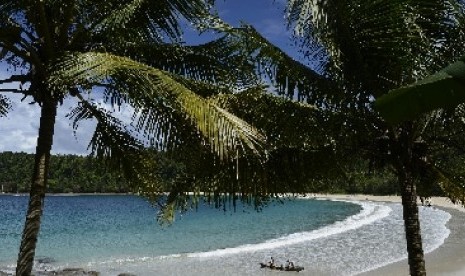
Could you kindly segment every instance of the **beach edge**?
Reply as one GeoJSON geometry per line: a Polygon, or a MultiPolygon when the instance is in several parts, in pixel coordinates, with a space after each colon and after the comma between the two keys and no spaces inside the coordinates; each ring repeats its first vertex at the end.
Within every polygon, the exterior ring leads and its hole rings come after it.
{"type": "MultiPolygon", "coordinates": [[[[425,262],[428,275],[453,276],[465,275],[465,232],[463,228],[465,224],[465,208],[459,205],[453,204],[447,197],[431,197],[432,206],[429,208],[438,208],[451,214],[451,219],[447,222],[446,227],[450,230],[450,234],[441,246],[431,252],[425,254],[425,262]]],[[[401,203],[401,196],[379,196],[359,194],[354,195],[340,194],[310,194],[309,196],[316,198],[335,200],[367,201],[378,202],[401,203]]],[[[403,260],[388,264],[384,266],[355,275],[363,276],[374,275],[380,276],[397,275],[409,275],[408,259],[403,260]]]]}

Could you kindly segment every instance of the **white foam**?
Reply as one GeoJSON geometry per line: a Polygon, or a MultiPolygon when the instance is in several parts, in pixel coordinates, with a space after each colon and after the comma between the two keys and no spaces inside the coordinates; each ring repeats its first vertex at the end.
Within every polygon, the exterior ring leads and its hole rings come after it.
{"type": "MultiPolygon", "coordinates": [[[[313,231],[295,233],[278,238],[255,244],[247,244],[232,248],[221,249],[205,252],[187,253],[148,257],[142,257],[114,259],[110,261],[106,262],[107,270],[102,267],[101,272],[109,270],[108,275],[114,275],[114,271],[110,271],[108,267],[115,267],[110,263],[115,263],[127,269],[129,264],[134,269],[138,271],[142,269],[141,275],[150,275],[144,273],[144,267],[154,264],[159,265],[161,260],[170,259],[175,262],[178,258],[185,259],[181,262],[186,262],[185,258],[191,258],[192,262],[197,263],[196,258],[205,258],[201,261],[214,261],[218,257],[234,255],[244,256],[244,253],[258,253],[272,249],[288,248],[293,245],[297,245],[297,249],[303,243],[315,240],[314,242],[318,244],[318,239],[322,239],[341,233],[350,240],[364,235],[365,231],[369,231],[373,234],[372,228],[390,229],[395,224],[398,232],[391,232],[395,235],[399,235],[399,223],[401,223],[402,214],[400,204],[388,204],[372,202],[365,202],[347,201],[347,202],[359,204],[362,208],[360,212],[343,220],[313,231]],[[368,226],[368,229],[354,231],[363,226],[368,226]],[[360,234],[356,231],[362,231],[360,234]],[[351,233],[344,232],[352,231],[351,233]]],[[[358,259],[350,260],[358,264],[346,267],[347,263],[331,265],[331,269],[338,273],[344,271],[343,275],[352,275],[372,270],[406,258],[403,245],[399,244],[400,248],[396,248],[387,256],[381,255],[371,258],[371,255],[363,255],[365,259],[358,259]]],[[[420,212],[420,216],[423,221],[436,221],[440,224],[429,223],[429,229],[421,229],[429,233],[430,237],[424,240],[425,244],[425,253],[431,252],[439,247],[449,235],[450,231],[445,225],[450,218],[450,214],[439,210],[426,209],[420,212]]]]}
{"type": "MultiPolygon", "coordinates": [[[[429,253],[439,248],[445,241],[449,237],[450,233],[450,229],[446,227],[447,222],[452,218],[451,214],[445,211],[438,209],[434,209],[433,213],[437,216],[442,216],[444,217],[440,219],[444,221],[439,226],[435,225],[434,229],[437,235],[433,242],[425,244],[425,240],[423,239],[424,254],[429,253]]],[[[403,253],[402,256],[381,262],[373,266],[370,266],[362,270],[357,272],[357,274],[369,272],[388,265],[394,263],[407,259],[408,257],[407,253],[403,253]]],[[[421,225],[424,226],[426,221],[431,218],[426,218],[426,214],[422,213],[427,210],[432,211],[420,206],[420,217],[421,225]]],[[[438,221],[438,217],[434,218],[438,221]]]]}
{"type": "Polygon", "coordinates": [[[316,230],[308,232],[301,232],[292,234],[275,239],[268,240],[262,243],[254,244],[247,244],[232,248],[219,249],[213,251],[193,253],[187,254],[188,257],[206,258],[211,257],[219,257],[227,255],[238,254],[248,252],[254,252],[264,250],[268,250],[297,244],[337,234],[356,229],[364,225],[369,224],[388,216],[392,210],[390,207],[383,205],[367,202],[345,201],[348,202],[355,203],[361,205],[362,209],[358,214],[351,216],[344,220],[316,230]]]}
{"type": "Polygon", "coordinates": [[[444,217],[445,215],[445,220],[444,224],[441,225],[441,229],[438,229],[438,231],[441,231],[442,229],[442,236],[434,240],[435,242],[430,247],[425,250],[425,253],[429,253],[435,250],[441,246],[449,236],[451,232],[450,233],[450,229],[446,227],[447,222],[452,218],[451,214],[442,210],[437,209],[436,212],[441,213],[444,217]]]}

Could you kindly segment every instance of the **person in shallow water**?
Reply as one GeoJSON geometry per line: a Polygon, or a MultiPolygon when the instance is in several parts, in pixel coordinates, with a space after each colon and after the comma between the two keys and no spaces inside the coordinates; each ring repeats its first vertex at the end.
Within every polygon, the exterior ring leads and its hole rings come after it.
{"type": "Polygon", "coordinates": [[[288,259],[285,264],[285,268],[287,269],[294,268],[294,263],[288,259]]]}
{"type": "Polygon", "coordinates": [[[273,257],[271,257],[270,261],[268,263],[269,267],[271,268],[275,267],[275,261],[273,257]]]}

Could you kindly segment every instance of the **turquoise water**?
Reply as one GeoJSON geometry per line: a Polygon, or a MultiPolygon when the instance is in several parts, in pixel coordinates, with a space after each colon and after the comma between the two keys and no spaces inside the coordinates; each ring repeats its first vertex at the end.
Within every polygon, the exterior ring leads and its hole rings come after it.
{"type": "MultiPolygon", "coordinates": [[[[155,221],[156,211],[143,199],[133,196],[79,196],[65,197],[46,197],[44,217],[36,255],[40,258],[47,258],[53,262],[35,265],[37,270],[47,270],[68,267],[80,267],[100,271],[105,275],[116,275],[122,272],[130,272],[139,275],[254,275],[267,273],[257,267],[257,263],[273,256],[278,260],[292,259],[298,264],[307,267],[303,275],[310,273],[333,275],[353,274],[382,265],[387,262],[405,258],[400,205],[302,199],[272,204],[259,213],[246,206],[239,206],[236,212],[225,212],[205,206],[177,218],[174,224],[168,227],[162,227],[155,221]],[[373,253],[380,245],[390,250],[373,253]]],[[[0,196],[0,270],[13,272],[28,198],[24,197],[0,196]]],[[[421,217],[433,222],[422,231],[427,252],[439,246],[448,234],[445,224],[449,218],[447,213],[430,208],[421,210],[421,217]]]]}

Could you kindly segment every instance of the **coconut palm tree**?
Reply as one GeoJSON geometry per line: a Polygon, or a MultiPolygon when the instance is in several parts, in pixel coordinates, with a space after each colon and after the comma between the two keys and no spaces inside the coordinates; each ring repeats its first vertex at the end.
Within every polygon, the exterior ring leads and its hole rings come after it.
{"type": "Polygon", "coordinates": [[[16,269],[16,275],[31,275],[35,250],[43,208],[55,123],[57,119],[57,110],[65,100],[74,102],[75,106],[68,115],[75,129],[83,120],[92,119],[96,122],[96,128],[89,145],[92,154],[105,160],[110,167],[124,171],[127,177],[139,186],[147,182],[147,173],[143,150],[147,146],[163,149],[173,148],[194,137],[198,137],[224,160],[231,158],[231,154],[243,149],[257,153],[264,138],[255,128],[203,97],[212,93],[227,92],[255,81],[254,67],[238,48],[221,38],[203,45],[189,46],[182,44],[182,19],[203,28],[220,23],[209,13],[212,1],[163,0],[159,1],[129,0],[56,0],[26,1],[7,0],[0,2],[0,58],[13,72],[8,78],[0,80],[3,87],[0,91],[0,116],[7,116],[10,105],[6,95],[21,94],[40,107],[41,113],[29,203],[16,269]],[[118,115],[117,109],[124,105],[134,113],[130,121],[118,115]]]}
{"type": "MultiPolygon", "coordinates": [[[[338,88],[313,98],[326,99],[327,108],[348,116],[339,123],[352,129],[336,140],[339,150],[347,148],[345,141],[363,140],[357,144],[358,154],[374,157],[380,163],[387,164],[396,173],[402,194],[402,200],[410,275],[426,275],[416,200],[416,181],[431,163],[428,155],[431,151],[425,134],[432,121],[428,118],[408,121],[396,126],[390,126],[383,121],[373,109],[372,102],[391,90],[413,82],[445,66],[446,61],[453,60],[463,55],[464,31],[464,7],[462,1],[413,1],[386,1],[382,0],[370,1],[331,1],[288,0],[287,5],[287,12],[289,23],[307,56],[315,56],[315,49],[320,60],[324,61],[322,74],[333,81],[338,88]],[[360,132],[374,140],[370,141],[359,136],[360,132]]],[[[299,93],[312,96],[315,91],[299,89],[299,93]]],[[[403,102],[404,106],[410,108],[410,102],[403,102]]],[[[459,187],[448,189],[456,191],[464,189],[459,187]]]]}
{"type": "Polygon", "coordinates": [[[428,179],[422,179],[427,183],[435,182],[441,183],[441,187],[453,202],[465,205],[465,192],[463,184],[463,172],[455,165],[463,163],[464,154],[463,145],[464,116],[465,100],[463,92],[465,88],[462,80],[465,76],[465,57],[461,56],[458,60],[435,73],[414,83],[392,90],[375,101],[375,107],[386,121],[392,124],[427,117],[429,122],[424,132],[424,140],[427,140],[436,151],[430,153],[430,158],[435,161],[424,164],[423,172],[428,179]]]}

